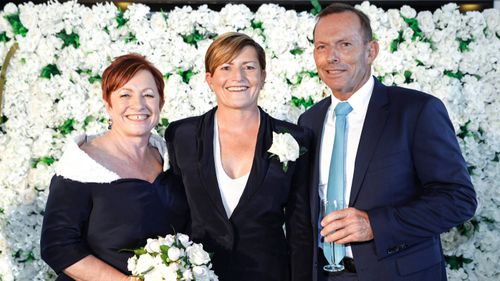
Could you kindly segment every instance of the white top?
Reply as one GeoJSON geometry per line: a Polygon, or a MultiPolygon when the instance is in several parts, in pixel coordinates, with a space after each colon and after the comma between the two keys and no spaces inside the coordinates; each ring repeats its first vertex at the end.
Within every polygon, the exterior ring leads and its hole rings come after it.
{"type": "Polygon", "coordinates": [[[224,169],[222,164],[220,144],[218,127],[216,114],[214,120],[214,157],[215,169],[219,188],[224,208],[226,212],[228,218],[230,218],[240,199],[246,185],[250,173],[235,179],[233,179],[227,175],[224,169]]]}
{"type": "MultiPolygon", "coordinates": [[[[347,116],[346,127],[347,132],[346,149],[346,156],[345,169],[346,173],[345,202],[349,202],[354,170],[355,161],[358,147],[369,102],[373,91],[374,83],[374,79],[371,75],[366,83],[347,100],[347,101],[353,109],[347,116]]],[[[335,134],[335,116],[334,109],[340,101],[331,94],[331,103],[325,119],[321,141],[319,180],[319,195],[320,199],[325,198],[328,180],[330,164],[335,134]]],[[[349,245],[346,249],[346,255],[353,258],[351,248],[349,245]]]]}
{"type": "MultiPolygon", "coordinates": [[[[79,135],[73,138],[68,138],[64,150],[63,154],[55,166],[55,172],[56,174],[75,181],[85,182],[108,183],[122,178],[119,175],[103,166],[92,158],[79,147],[84,143],[89,141],[103,134],[102,133],[95,135],[79,135]]],[[[151,134],[149,140],[149,144],[157,148],[164,161],[163,171],[169,170],[169,160],[165,140],[161,137],[157,135],[151,134]]]]}

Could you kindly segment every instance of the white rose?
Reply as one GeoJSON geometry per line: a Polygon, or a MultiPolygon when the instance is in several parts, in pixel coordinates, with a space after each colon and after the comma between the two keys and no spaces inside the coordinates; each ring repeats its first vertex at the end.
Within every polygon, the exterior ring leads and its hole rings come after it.
{"type": "Polygon", "coordinates": [[[3,10],[7,15],[12,14],[16,14],[18,11],[18,9],[16,5],[11,2],[7,3],[4,7],[3,10]]]}
{"type": "Polygon", "coordinates": [[[211,261],[208,253],[204,250],[202,245],[194,243],[191,247],[190,245],[186,250],[186,253],[188,256],[191,263],[195,265],[203,265],[211,261]]]}
{"type": "Polygon", "coordinates": [[[194,280],[194,277],[192,272],[189,268],[188,270],[185,270],[182,274],[182,280],[188,281],[193,280],[194,280]]]}
{"type": "Polygon", "coordinates": [[[146,243],[145,250],[149,253],[159,253],[160,251],[160,243],[158,239],[154,239],[148,238],[147,241],[147,245],[146,243]]]}
{"type": "Polygon", "coordinates": [[[137,256],[133,255],[135,256],[133,256],[127,260],[127,269],[134,274],[136,273],[137,257],[137,256]]]}
{"type": "Polygon", "coordinates": [[[203,266],[197,266],[193,267],[193,274],[196,281],[209,281],[209,270],[206,266],[202,265],[203,266]]]}
{"type": "Polygon", "coordinates": [[[295,161],[299,157],[300,149],[299,145],[292,135],[288,133],[277,133],[273,132],[273,142],[271,147],[268,151],[278,156],[281,162],[286,163],[289,161],[295,161]]]}
{"type": "Polygon", "coordinates": [[[177,235],[177,239],[181,242],[182,246],[186,248],[192,245],[193,243],[193,242],[189,240],[189,236],[188,236],[184,234],[180,233],[178,234],[177,235]]]}
{"type": "Polygon", "coordinates": [[[172,235],[166,235],[164,239],[162,239],[162,245],[172,246],[175,241],[175,237],[172,235]]]}
{"type": "Polygon", "coordinates": [[[149,270],[156,265],[156,262],[154,257],[149,254],[141,254],[137,260],[136,266],[135,268],[137,273],[143,273],[149,270]]]}
{"type": "Polygon", "coordinates": [[[179,248],[175,247],[170,247],[168,251],[168,256],[171,261],[176,261],[178,260],[182,253],[182,252],[179,248]]]}
{"type": "Polygon", "coordinates": [[[416,15],[416,10],[407,5],[403,5],[401,8],[401,15],[407,18],[414,18],[416,15]]]}
{"type": "Polygon", "coordinates": [[[420,29],[426,34],[429,34],[434,31],[435,27],[432,13],[428,11],[423,11],[418,14],[417,18],[419,25],[420,29]]]}

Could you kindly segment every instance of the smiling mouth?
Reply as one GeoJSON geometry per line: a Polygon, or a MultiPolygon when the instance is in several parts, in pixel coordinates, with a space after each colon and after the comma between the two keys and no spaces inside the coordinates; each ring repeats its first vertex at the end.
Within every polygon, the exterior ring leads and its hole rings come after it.
{"type": "Polygon", "coordinates": [[[331,69],[330,70],[326,70],[327,74],[334,75],[340,74],[344,72],[346,70],[331,69]]]}
{"type": "Polygon", "coordinates": [[[126,117],[131,120],[136,121],[141,121],[145,120],[150,116],[146,114],[134,114],[132,115],[127,115],[126,117]]]}
{"type": "Polygon", "coordinates": [[[225,89],[231,92],[240,92],[245,91],[250,87],[246,86],[235,86],[231,87],[228,87],[225,89]]]}

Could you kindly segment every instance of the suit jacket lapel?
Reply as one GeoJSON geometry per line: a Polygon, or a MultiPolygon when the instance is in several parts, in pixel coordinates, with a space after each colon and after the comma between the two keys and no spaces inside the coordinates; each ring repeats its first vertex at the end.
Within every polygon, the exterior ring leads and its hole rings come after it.
{"type": "Polygon", "coordinates": [[[387,88],[376,79],[372,95],[368,107],[356,156],[354,172],[349,204],[349,206],[353,206],[359,193],[369,163],[375,150],[386,123],[388,115],[388,104],[389,102],[387,88]]]}
{"type": "Polygon", "coordinates": [[[222,217],[228,218],[224,208],[218,184],[216,173],[213,153],[214,125],[214,118],[216,107],[203,116],[198,129],[197,141],[198,145],[198,169],[201,179],[201,183],[206,190],[211,200],[222,217]]]}
{"type": "Polygon", "coordinates": [[[272,144],[272,135],[273,129],[271,117],[259,107],[260,115],[260,122],[252,167],[245,187],[242,195],[232,215],[232,217],[236,215],[244,207],[245,203],[250,201],[251,198],[255,193],[263,184],[264,179],[267,173],[269,166],[269,155],[267,151],[272,144]]]}

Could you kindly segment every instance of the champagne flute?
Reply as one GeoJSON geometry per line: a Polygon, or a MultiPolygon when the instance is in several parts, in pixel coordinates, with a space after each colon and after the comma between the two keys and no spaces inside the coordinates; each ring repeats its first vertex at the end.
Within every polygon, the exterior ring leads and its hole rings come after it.
{"type": "MultiPolygon", "coordinates": [[[[323,271],[324,270],[328,272],[336,272],[344,270],[344,266],[339,262],[341,261],[336,261],[335,254],[335,246],[333,242],[332,242],[327,243],[331,246],[332,250],[330,259],[327,257],[328,264],[323,267],[323,271]]],[[[334,211],[342,209],[343,207],[338,204],[337,200],[333,200],[330,202],[326,199],[322,199],[321,202],[321,219],[322,219],[331,212],[334,211]]]]}

